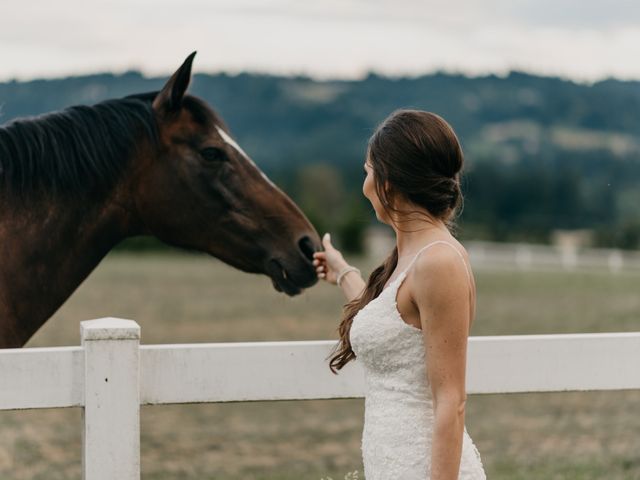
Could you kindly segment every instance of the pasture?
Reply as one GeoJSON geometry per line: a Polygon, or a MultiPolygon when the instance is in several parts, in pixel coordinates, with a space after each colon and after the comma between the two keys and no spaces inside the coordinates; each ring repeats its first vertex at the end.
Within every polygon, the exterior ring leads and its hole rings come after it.
{"type": "MultiPolygon", "coordinates": [[[[337,288],[322,283],[293,299],[275,291],[267,277],[241,273],[213,259],[197,255],[137,255],[115,253],[110,255],[27,346],[78,345],[80,320],[109,316],[135,319],[142,326],[142,343],[194,343],[198,342],[333,339],[344,299],[337,288]]],[[[363,479],[360,451],[363,399],[341,399],[143,407],[142,412],[142,470],[144,479],[315,479],[330,477],[337,480],[356,470],[363,479]]],[[[489,479],[640,479],[640,418],[637,414],[640,392],[614,392],[488,395],[469,396],[466,425],[482,456],[489,479]]],[[[640,275],[606,273],[495,271],[484,269],[475,271],[478,284],[478,315],[471,334],[478,335],[627,331],[640,331],[640,275]]],[[[80,478],[80,409],[0,412],[0,478],[9,480],[34,479],[52,480],[80,478]]],[[[367,275],[375,263],[369,259],[349,258],[367,275]]]]}

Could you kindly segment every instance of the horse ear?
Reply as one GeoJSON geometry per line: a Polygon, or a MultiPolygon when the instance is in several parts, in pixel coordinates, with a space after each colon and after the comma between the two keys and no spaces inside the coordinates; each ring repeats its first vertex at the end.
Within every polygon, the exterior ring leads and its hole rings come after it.
{"type": "Polygon", "coordinates": [[[182,104],[182,100],[185,93],[190,82],[192,65],[196,53],[194,50],[186,59],[179,69],[174,73],[154,99],[153,104],[153,108],[157,111],[162,111],[169,112],[179,110],[182,104]]]}

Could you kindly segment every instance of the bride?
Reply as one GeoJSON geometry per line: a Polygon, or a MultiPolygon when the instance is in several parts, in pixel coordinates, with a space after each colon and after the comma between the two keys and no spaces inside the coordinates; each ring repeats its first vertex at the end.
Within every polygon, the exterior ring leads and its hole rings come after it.
{"type": "Polygon", "coordinates": [[[361,447],[366,480],[475,480],[486,479],[479,453],[465,427],[465,380],[467,341],[475,313],[475,284],[466,251],[450,232],[453,218],[461,203],[460,174],[463,164],[463,154],[455,133],[445,120],[432,113],[414,110],[398,110],[390,115],[376,130],[369,141],[364,169],[363,193],[373,206],[378,220],[393,227],[396,237],[396,246],[386,260],[364,282],[358,269],[348,264],[339,250],[334,248],[327,233],[323,239],[324,250],[313,254],[318,277],[341,288],[347,299],[339,329],[340,341],[332,353],[330,368],[335,373],[351,360],[360,359],[366,380],[364,424],[361,447]]]}

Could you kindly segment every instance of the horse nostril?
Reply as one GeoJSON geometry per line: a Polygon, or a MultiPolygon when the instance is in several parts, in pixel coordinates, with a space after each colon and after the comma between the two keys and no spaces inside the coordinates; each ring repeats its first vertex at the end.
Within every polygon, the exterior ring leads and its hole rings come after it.
{"type": "Polygon", "coordinates": [[[313,254],[316,250],[313,242],[308,235],[304,235],[298,242],[298,246],[305,256],[307,258],[311,261],[313,260],[313,254]]]}

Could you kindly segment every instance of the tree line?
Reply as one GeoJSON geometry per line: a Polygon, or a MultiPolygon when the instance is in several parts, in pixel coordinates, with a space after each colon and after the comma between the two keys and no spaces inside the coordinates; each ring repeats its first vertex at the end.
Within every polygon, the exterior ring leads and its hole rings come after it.
{"type": "MultiPolygon", "coordinates": [[[[478,77],[438,73],[408,78],[392,78],[371,74],[361,80],[318,81],[305,77],[286,77],[256,74],[195,74],[190,92],[207,100],[224,118],[236,138],[258,165],[302,207],[319,231],[333,231],[345,250],[356,251],[362,248],[363,229],[376,219],[368,202],[362,195],[363,163],[367,140],[379,122],[396,108],[416,108],[437,112],[450,122],[460,137],[466,160],[463,183],[466,204],[458,220],[460,237],[491,240],[548,242],[554,229],[592,229],[596,245],[640,249],[640,82],[608,80],[589,85],[551,77],[542,77],[515,71],[503,77],[493,75],[478,77]]],[[[23,116],[36,115],[77,104],[91,104],[109,98],[159,89],[165,78],[145,78],[138,71],[22,82],[13,81],[0,84],[0,122],[23,116]]],[[[146,247],[155,243],[137,240],[126,243],[127,248],[146,247]]]]}

